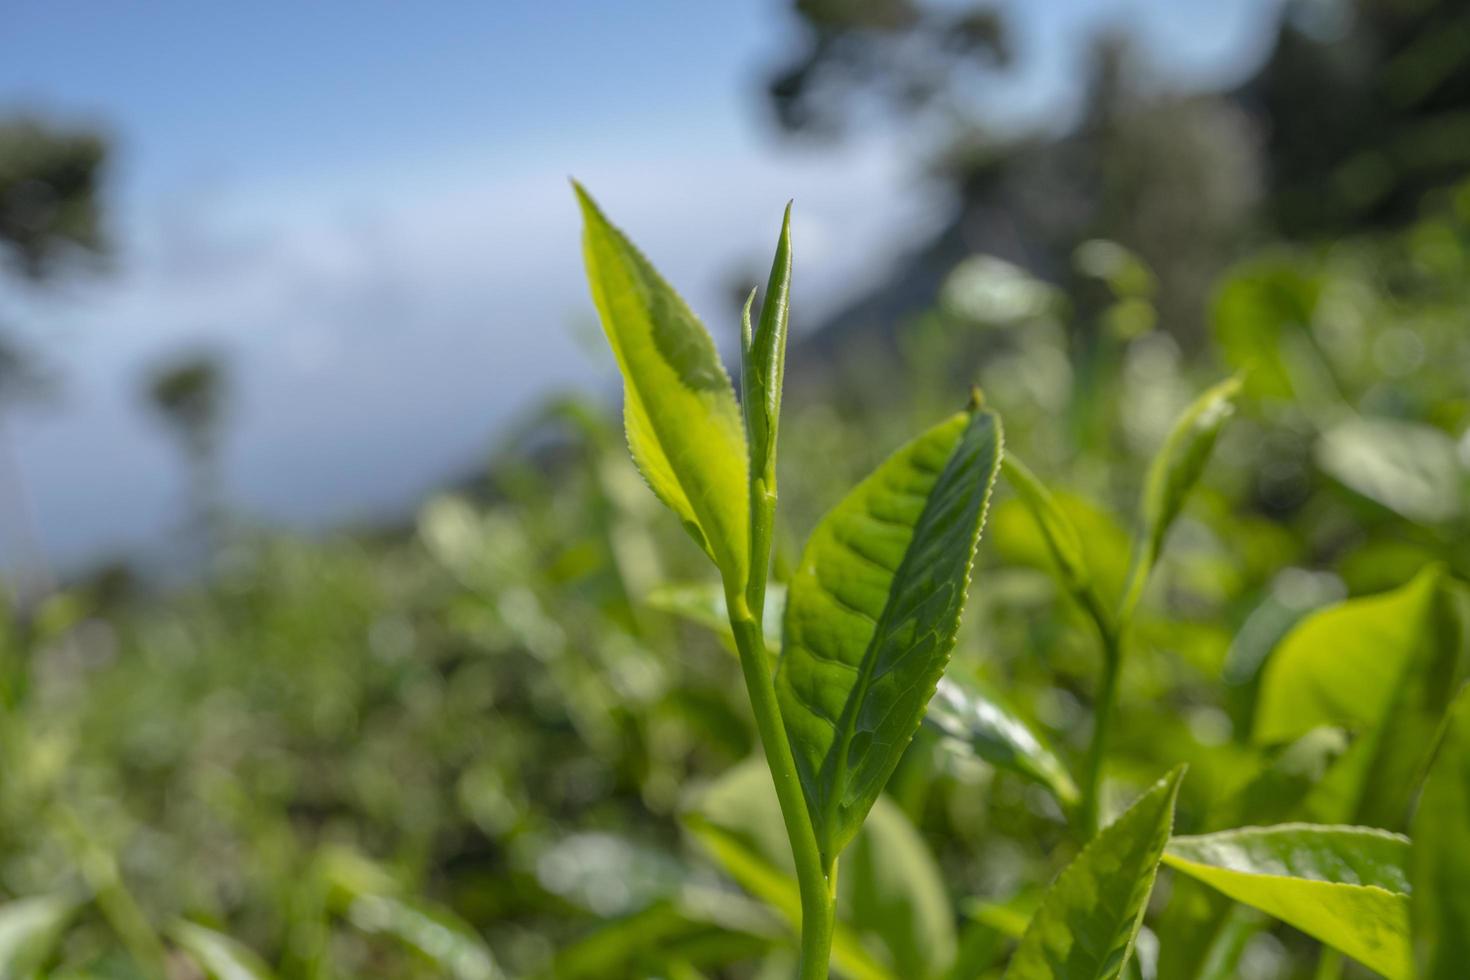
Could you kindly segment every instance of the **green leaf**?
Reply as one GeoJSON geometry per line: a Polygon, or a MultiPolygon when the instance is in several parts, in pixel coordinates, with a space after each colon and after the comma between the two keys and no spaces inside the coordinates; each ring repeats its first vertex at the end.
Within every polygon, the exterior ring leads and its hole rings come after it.
{"type": "Polygon", "coordinates": [[[815,528],[788,590],[782,657],[776,680],[777,694],[821,851],[832,860],[857,831],[916,730],[949,659],[968,588],[971,564],[1001,455],[1002,437],[998,416],[977,407],[954,416],[904,446],[856,488],[815,528]]]}
{"type": "Polygon", "coordinates": [[[1294,627],[1267,661],[1262,678],[1253,736],[1256,743],[1267,744],[1294,739],[1319,726],[1330,725],[1362,730],[1381,724],[1405,673],[1423,646],[1431,640],[1435,601],[1444,569],[1433,565],[1402,588],[1387,593],[1344,601],[1313,613],[1294,627]]]}
{"type": "Polygon", "coordinates": [[[1184,767],[1179,767],[1155,784],[1113,823],[1101,831],[1058,876],[1033,917],[1005,973],[1007,980],[1110,980],[1120,975],[1128,961],[1156,875],[1158,864],[1171,831],[1175,802],[1184,767]]]}
{"type": "Polygon", "coordinates": [[[1446,524],[1465,513],[1467,475],[1455,440],[1443,431],[1428,425],[1390,418],[1352,417],[1323,433],[1315,451],[1320,468],[1347,487],[1413,521],[1429,525],[1446,524]]]}
{"type": "Polygon", "coordinates": [[[1149,575],[1157,561],[1170,528],[1180,512],[1190,492],[1202,474],[1219,434],[1235,410],[1235,400],[1241,388],[1240,377],[1231,377],[1204,392],[1179,417],[1150,466],[1144,489],[1142,505],[1143,533],[1140,550],[1130,575],[1129,585],[1125,595],[1122,619],[1127,619],[1140,598],[1149,575]]]}
{"type": "Polygon", "coordinates": [[[926,723],[945,736],[961,744],[992,765],[1020,774],[1046,787],[1066,809],[1074,806],[1079,798],[1079,792],[1069,772],[1050,747],[993,691],[976,679],[963,678],[952,672],[940,681],[925,718],[926,723]]]}
{"type": "Polygon", "coordinates": [[[1025,504],[1035,521],[1063,584],[1072,594],[1080,596],[1092,583],[1081,540],[1075,527],[1045,485],[1015,456],[1008,454],[1003,461],[1003,472],[1020,500],[1025,504]]]}
{"type": "Polygon", "coordinates": [[[1470,688],[1461,691],[1450,712],[1443,740],[1422,792],[1413,824],[1410,872],[1413,899],[1411,913],[1415,956],[1421,980],[1449,980],[1463,976],[1470,959],[1470,688]]]}
{"type": "Polygon", "coordinates": [[[575,185],[584,220],[584,254],[592,295],[625,381],[625,423],[632,456],[651,488],[679,517],[729,581],[744,583],[749,563],[749,525],[746,440],[739,408],[729,379],[711,337],[684,302],[619,230],[612,226],[580,185],[575,185]]]}
{"type": "Polygon", "coordinates": [[[774,501],[776,448],[788,323],[792,261],[790,234],[791,206],[787,204],[758,325],[751,330],[750,313],[754,291],[745,306],[742,319],[742,405],[750,441],[751,475],[764,483],[764,490],[774,501]]]}
{"type": "Polygon", "coordinates": [[[1230,898],[1278,918],[1394,980],[1411,977],[1407,867],[1410,843],[1403,837],[1376,829],[1305,824],[1285,824],[1173,839],[1164,856],[1165,863],[1216,888],[1230,898]]]}
{"type": "Polygon", "coordinates": [[[453,980],[499,980],[503,975],[489,949],[472,927],[447,910],[424,902],[399,896],[392,875],[366,858],[345,849],[334,849],[325,854],[322,862],[326,878],[349,921],[362,932],[390,937],[423,955],[453,980]]]}
{"type": "Polygon", "coordinates": [[[0,907],[0,977],[27,977],[42,966],[51,953],[66,923],[78,906],[78,901],[68,897],[49,895],[14,900],[0,907]]]}
{"type": "Polygon", "coordinates": [[[207,975],[215,980],[268,980],[273,975],[264,962],[252,951],[229,936],[191,922],[181,920],[174,923],[168,934],[176,943],[190,954],[207,975]]]}
{"type": "MultiPolygon", "coordinates": [[[[837,921],[858,949],[869,950],[869,965],[899,978],[936,975],[949,965],[957,944],[949,896],[937,865],[920,835],[896,805],[881,796],[845,856],[837,887],[837,921]]],[[[753,895],[770,903],[795,925],[800,917],[794,865],[769,771],[762,758],[751,758],[733,768],[699,794],[696,810],[685,820],[705,845],[708,828],[726,836],[725,847],[737,844],[746,854],[738,867],[732,865],[728,854],[720,861],[727,871],[753,895]],[[747,863],[755,860],[771,874],[764,877],[747,863]],[[780,880],[779,888],[768,877],[780,880]]],[[[852,960],[845,971],[862,973],[866,968],[852,960]]]]}

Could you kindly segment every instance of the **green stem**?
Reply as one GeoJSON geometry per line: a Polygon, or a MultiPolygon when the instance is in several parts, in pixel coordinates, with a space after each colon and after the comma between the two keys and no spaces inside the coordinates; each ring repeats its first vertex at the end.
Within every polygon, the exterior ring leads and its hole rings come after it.
{"type": "Polygon", "coordinates": [[[778,707],[769,658],[764,643],[762,626],[752,614],[744,596],[727,592],[731,623],[760,738],[772,776],[795,863],[801,906],[801,980],[824,980],[828,977],[834,913],[835,867],[824,868],[790,745],[778,707]]]}
{"type": "Polygon", "coordinates": [[[1080,828],[1085,840],[1094,837],[1100,828],[1102,778],[1108,738],[1116,703],[1123,656],[1121,637],[1123,626],[1113,624],[1099,602],[1085,603],[1098,628],[1103,655],[1103,675],[1094,710],[1094,723],[1081,787],[1080,828]]]}

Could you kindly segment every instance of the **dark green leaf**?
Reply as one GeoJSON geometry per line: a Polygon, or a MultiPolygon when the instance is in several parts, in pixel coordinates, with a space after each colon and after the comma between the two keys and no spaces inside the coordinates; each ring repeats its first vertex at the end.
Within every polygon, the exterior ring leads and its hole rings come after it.
{"type": "Polygon", "coordinates": [[[948,662],[968,588],[971,565],[1001,453],[1001,423],[993,413],[977,408],[955,415],[901,449],[847,496],[815,529],[788,589],[782,658],[775,685],[820,847],[831,860],[857,831],[919,725],[933,691],[948,662]]]}
{"type": "Polygon", "coordinates": [[[1027,929],[1005,975],[1008,980],[1110,980],[1121,975],[1131,953],[1156,876],[1158,864],[1172,828],[1174,805],[1183,771],[1180,767],[1158,782],[1086,846],[1053,883],[1027,929]]]}
{"type": "Polygon", "coordinates": [[[625,419],[630,449],[649,487],[676,513],[729,580],[744,583],[748,565],[749,533],[746,443],[739,404],[711,337],[684,302],[619,230],[609,223],[584,189],[575,186],[584,219],[584,253],[591,292],[625,381],[625,419]]]}
{"type": "Polygon", "coordinates": [[[990,764],[1024,775],[1047,788],[1066,809],[1075,805],[1079,797],[1077,787],[1065,767],[1049,746],[994,692],[977,680],[962,677],[952,673],[941,680],[930,703],[925,721],[938,732],[962,744],[990,764]]]}
{"type": "Polygon", "coordinates": [[[1450,712],[1445,734],[1419,800],[1414,822],[1411,863],[1413,946],[1421,980],[1448,980],[1463,977],[1470,960],[1470,688],[1461,691],[1450,712]]]}
{"type": "Polygon", "coordinates": [[[1409,849],[1408,839],[1376,829],[1305,824],[1285,824],[1272,827],[1248,828],[1201,836],[1176,838],[1170,843],[1163,860],[1173,868],[1209,884],[1231,898],[1282,920],[1394,980],[1411,977],[1407,864],[1409,849]]]}

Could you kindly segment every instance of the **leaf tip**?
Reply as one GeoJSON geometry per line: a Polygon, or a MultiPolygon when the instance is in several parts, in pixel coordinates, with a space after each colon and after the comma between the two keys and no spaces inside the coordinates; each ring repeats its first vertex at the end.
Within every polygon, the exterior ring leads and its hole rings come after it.
{"type": "Polygon", "coordinates": [[[970,391],[966,410],[972,414],[984,408],[986,403],[984,393],[980,387],[972,385],[970,391]]]}

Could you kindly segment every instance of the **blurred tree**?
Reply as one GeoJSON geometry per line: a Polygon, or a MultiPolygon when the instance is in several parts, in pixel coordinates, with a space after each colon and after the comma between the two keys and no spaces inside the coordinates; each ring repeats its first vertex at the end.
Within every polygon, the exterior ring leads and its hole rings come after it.
{"type": "Polygon", "coordinates": [[[874,295],[864,299],[840,323],[883,330],[931,302],[944,272],[971,252],[995,253],[1065,285],[1080,307],[1077,324],[1095,324],[1087,291],[1072,273],[1071,251],[1088,239],[1116,240],[1157,271],[1159,323],[1188,345],[1201,338],[1204,292],[1253,234],[1267,231],[1305,238],[1409,218],[1426,191],[1450,182],[1470,168],[1470,7],[1461,0],[1293,0],[1285,4],[1275,44],[1257,72],[1233,91],[1180,94],[1143,69],[1125,34],[1097,37],[1076,123],[1059,135],[1047,119],[1031,132],[992,132],[983,109],[987,83],[1012,64],[1004,6],[990,0],[958,4],[907,0],[867,0],[857,3],[793,0],[803,48],[768,81],[769,102],[783,131],[832,137],[850,116],[879,110],[918,140],[936,175],[959,192],[954,221],[874,295]]]}
{"type": "MultiPolygon", "coordinates": [[[[105,247],[101,226],[101,184],[107,145],[101,136],[89,131],[56,128],[27,117],[0,121],[0,280],[7,268],[22,281],[41,282],[50,279],[73,259],[100,255],[105,247]]],[[[50,577],[42,553],[22,469],[9,433],[5,412],[11,403],[33,395],[44,387],[32,356],[21,346],[0,332],[0,490],[13,521],[22,563],[18,570],[23,601],[50,590],[50,577]]]]}
{"type": "Polygon", "coordinates": [[[179,442],[190,471],[190,490],[194,527],[206,549],[212,547],[221,528],[223,504],[217,452],[225,398],[225,382],[223,364],[210,354],[186,355],[153,371],[147,382],[147,398],[158,417],[179,442]]]}

